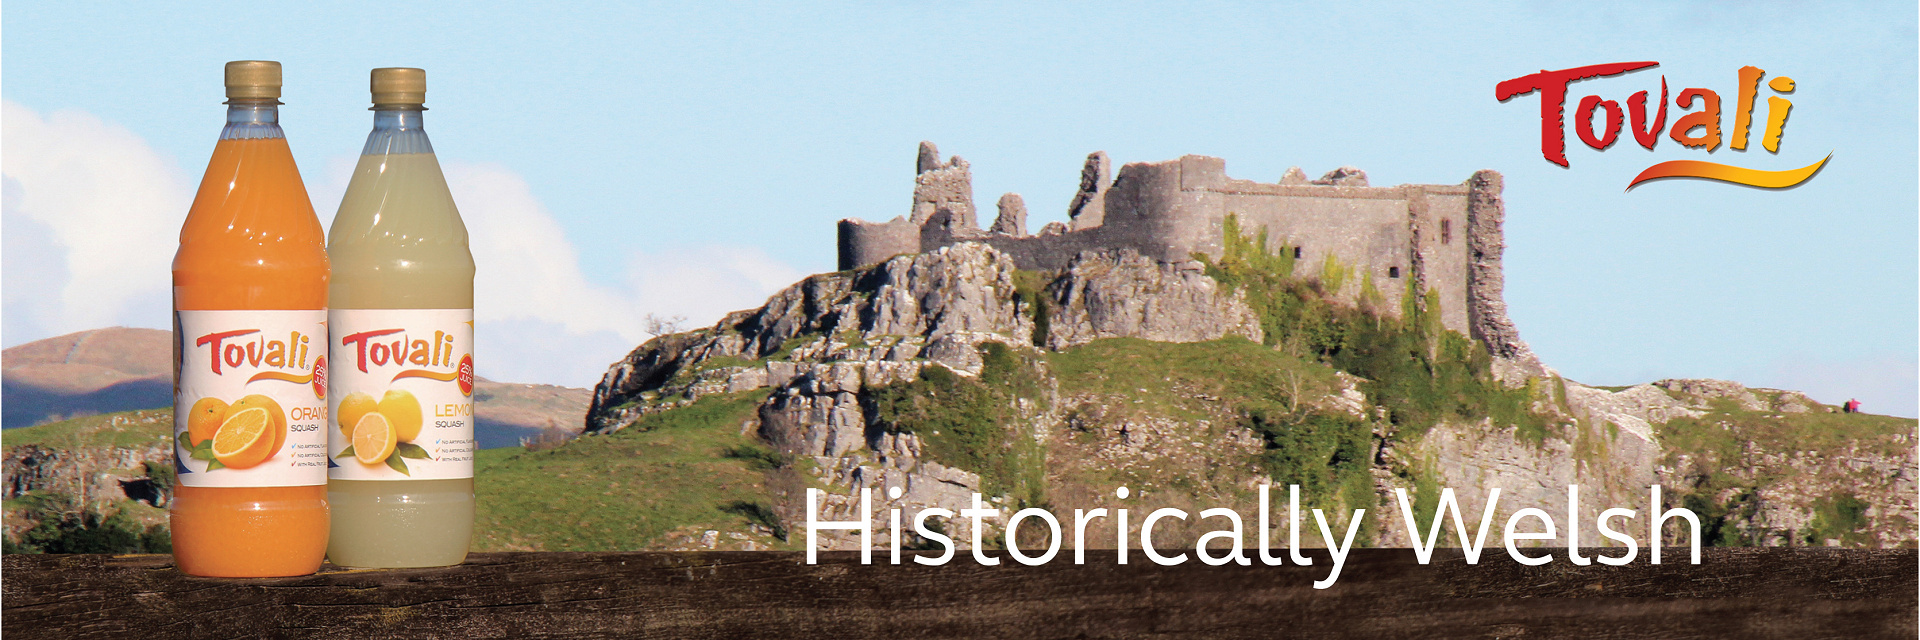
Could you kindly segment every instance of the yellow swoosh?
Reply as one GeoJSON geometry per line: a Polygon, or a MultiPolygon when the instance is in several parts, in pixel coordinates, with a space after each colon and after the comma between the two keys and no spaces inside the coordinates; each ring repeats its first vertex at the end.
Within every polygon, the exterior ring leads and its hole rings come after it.
{"type": "Polygon", "coordinates": [[[404,378],[425,378],[444,382],[448,382],[456,380],[458,376],[458,372],[435,373],[424,370],[405,370],[395,375],[393,379],[395,381],[404,378]]]}
{"type": "Polygon", "coordinates": [[[1817,162],[1802,168],[1778,171],[1767,171],[1738,167],[1711,162],[1692,160],[1678,160],[1659,163],[1648,168],[1635,177],[1627,187],[1628,192],[1642,182],[1667,178],[1694,178],[1714,180],[1768,189],[1782,189],[1795,186],[1809,179],[1818,172],[1832,156],[1831,151],[1828,156],[1817,162]]]}
{"type": "Polygon", "coordinates": [[[256,381],[265,380],[273,380],[296,383],[297,384],[306,384],[311,382],[314,376],[311,374],[300,376],[277,372],[262,372],[251,377],[248,381],[249,384],[256,381]]]}

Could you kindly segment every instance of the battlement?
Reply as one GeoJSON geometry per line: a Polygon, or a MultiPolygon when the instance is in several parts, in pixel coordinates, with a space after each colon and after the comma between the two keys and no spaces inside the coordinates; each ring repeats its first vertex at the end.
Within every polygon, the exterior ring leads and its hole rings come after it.
{"type": "Polygon", "coordinates": [[[1128,163],[1109,179],[1110,161],[1104,152],[1090,153],[1082,169],[1080,186],[1068,207],[1069,223],[1051,223],[1032,236],[1026,231],[1026,207],[1018,193],[1000,197],[997,218],[989,230],[979,229],[973,203],[969,165],[957,156],[942,163],[933,143],[921,142],[911,215],[879,224],[850,218],[839,222],[839,268],[871,266],[896,255],[928,251],[960,242],[984,242],[1012,256],[1019,269],[1059,271],[1083,251],[1128,248],[1167,263],[1189,263],[1197,254],[1218,260],[1224,249],[1224,222],[1232,214],[1245,234],[1265,230],[1268,246],[1293,253],[1298,274],[1346,273],[1335,295],[1352,300],[1378,292],[1384,312],[1398,314],[1403,295],[1437,300],[1443,326],[1483,341],[1493,355],[1536,363],[1506,317],[1502,293],[1502,178],[1496,171],[1478,171],[1461,184],[1373,187],[1362,170],[1342,166],[1313,181],[1295,166],[1273,183],[1230,178],[1222,158],[1192,155],[1169,161],[1128,163]]]}

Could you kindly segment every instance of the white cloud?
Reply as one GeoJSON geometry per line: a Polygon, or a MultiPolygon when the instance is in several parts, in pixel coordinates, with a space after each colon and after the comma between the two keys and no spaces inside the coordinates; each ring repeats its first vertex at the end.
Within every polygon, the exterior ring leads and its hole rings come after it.
{"type": "MultiPolygon", "coordinates": [[[[644,316],[685,317],[687,328],[709,325],[725,312],[760,305],[767,295],[804,275],[750,246],[698,245],[652,253],[634,252],[623,264],[598,267],[599,277],[584,267],[564,230],[518,174],[502,165],[444,162],[449,184],[467,226],[476,263],[476,310],[482,375],[496,380],[592,386],[610,364],[646,338],[644,316]]],[[[126,129],[81,111],[59,111],[46,116],[7,100],[4,109],[4,281],[4,342],[13,345],[70,332],[119,324],[163,328],[169,324],[170,262],[194,186],[187,174],[126,129]]],[[[331,218],[353,164],[336,160],[311,192],[323,222],[331,218]]],[[[612,234],[635,233],[639,230],[613,229],[612,234]]]]}
{"type": "Polygon", "coordinates": [[[726,312],[757,306],[770,294],[805,275],[752,247],[708,245],[672,249],[657,254],[635,251],[624,266],[623,278],[590,278],[562,228],[517,173],[497,164],[442,162],[449,184],[469,231],[471,248],[476,258],[476,319],[484,326],[482,347],[500,354],[494,364],[482,368],[482,374],[495,379],[586,386],[596,383],[609,364],[648,337],[643,320],[647,314],[687,318],[687,328],[709,325],[726,312]]]}
{"type": "Polygon", "coordinates": [[[752,247],[706,245],[673,249],[657,253],[635,252],[629,257],[626,276],[642,306],[664,317],[685,317],[688,327],[709,326],[727,312],[763,305],[768,295],[801,279],[804,274],[752,247]]]}
{"type": "Polygon", "coordinates": [[[5,344],[12,345],[75,331],[114,325],[162,327],[169,325],[170,267],[178,230],[191,201],[192,183],[186,174],[127,129],[81,111],[64,110],[45,115],[11,101],[0,101],[0,139],[5,139],[0,168],[5,184],[5,344]]]}

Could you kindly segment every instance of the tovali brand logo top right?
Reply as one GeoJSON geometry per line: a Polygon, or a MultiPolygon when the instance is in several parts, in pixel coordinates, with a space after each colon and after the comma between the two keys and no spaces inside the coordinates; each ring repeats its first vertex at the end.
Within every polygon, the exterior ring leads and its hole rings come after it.
{"type": "MultiPolygon", "coordinates": [[[[1542,153],[1547,160],[1566,168],[1570,166],[1565,154],[1564,114],[1568,85],[1576,81],[1615,76],[1659,65],[1656,61],[1643,61],[1594,65],[1536,73],[1497,83],[1496,98],[1503,102],[1517,96],[1539,92],[1542,153]]],[[[1801,168],[1778,171],[1759,170],[1700,160],[1670,160],[1647,167],[1630,181],[1626,189],[1651,180],[1670,178],[1697,178],[1771,189],[1788,189],[1811,179],[1832,156],[1831,152],[1823,159],[1801,168]]],[[[1678,109],[1689,109],[1701,101],[1701,110],[1680,115],[1666,135],[1689,149],[1717,150],[1722,142],[1722,103],[1720,94],[1706,88],[1685,88],[1673,100],[1678,109]]],[[[1587,146],[1603,152],[1619,140],[1624,118],[1620,103],[1589,94],[1575,108],[1575,132],[1587,146]],[[1594,118],[1604,112],[1604,121],[1596,126],[1594,118]]],[[[1726,143],[1730,149],[1743,152],[1748,148],[1755,104],[1764,70],[1753,66],[1739,68],[1733,127],[1726,143]]],[[[1649,151],[1653,150],[1666,123],[1668,90],[1666,79],[1662,75],[1657,109],[1649,122],[1647,100],[1650,91],[1635,92],[1626,101],[1631,117],[1631,132],[1636,142],[1649,151]]],[[[1793,94],[1796,82],[1785,76],[1777,76],[1765,84],[1776,95],[1768,96],[1766,118],[1760,144],[1770,153],[1777,155],[1792,102],[1781,96],[1793,94]]]]}

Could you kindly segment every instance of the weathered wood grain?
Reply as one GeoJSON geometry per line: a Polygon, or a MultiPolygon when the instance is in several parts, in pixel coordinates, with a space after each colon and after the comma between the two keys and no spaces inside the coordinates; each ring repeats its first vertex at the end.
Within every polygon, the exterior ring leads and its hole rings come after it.
{"type": "Polygon", "coordinates": [[[1915,637],[1920,605],[1920,555],[1913,550],[1711,549],[1703,565],[1573,566],[1561,552],[1548,566],[1525,567],[1492,549],[1474,566],[1445,551],[1430,565],[1417,565],[1410,550],[1355,550],[1333,589],[1314,590],[1310,583],[1325,576],[1330,560],[1318,551],[1316,567],[1156,566],[1135,552],[1129,565],[1117,565],[1112,551],[1089,553],[1087,565],[1074,566],[1070,551],[1037,568],[1017,565],[979,566],[963,551],[944,567],[859,565],[857,553],[824,553],[819,565],[806,565],[802,554],[778,552],[642,553],[487,553],[452,568],[373,571],[329,568],[311,577],[237,580],[192,578],[173,570],[168,556],[6,556],[0,587],[4,635],[11,640],[88,637],[191,638],[282,637],[349,638],[797,637],[1192,638],[1273,637],[1662,637],[1834,638],[1915,637]]]}

